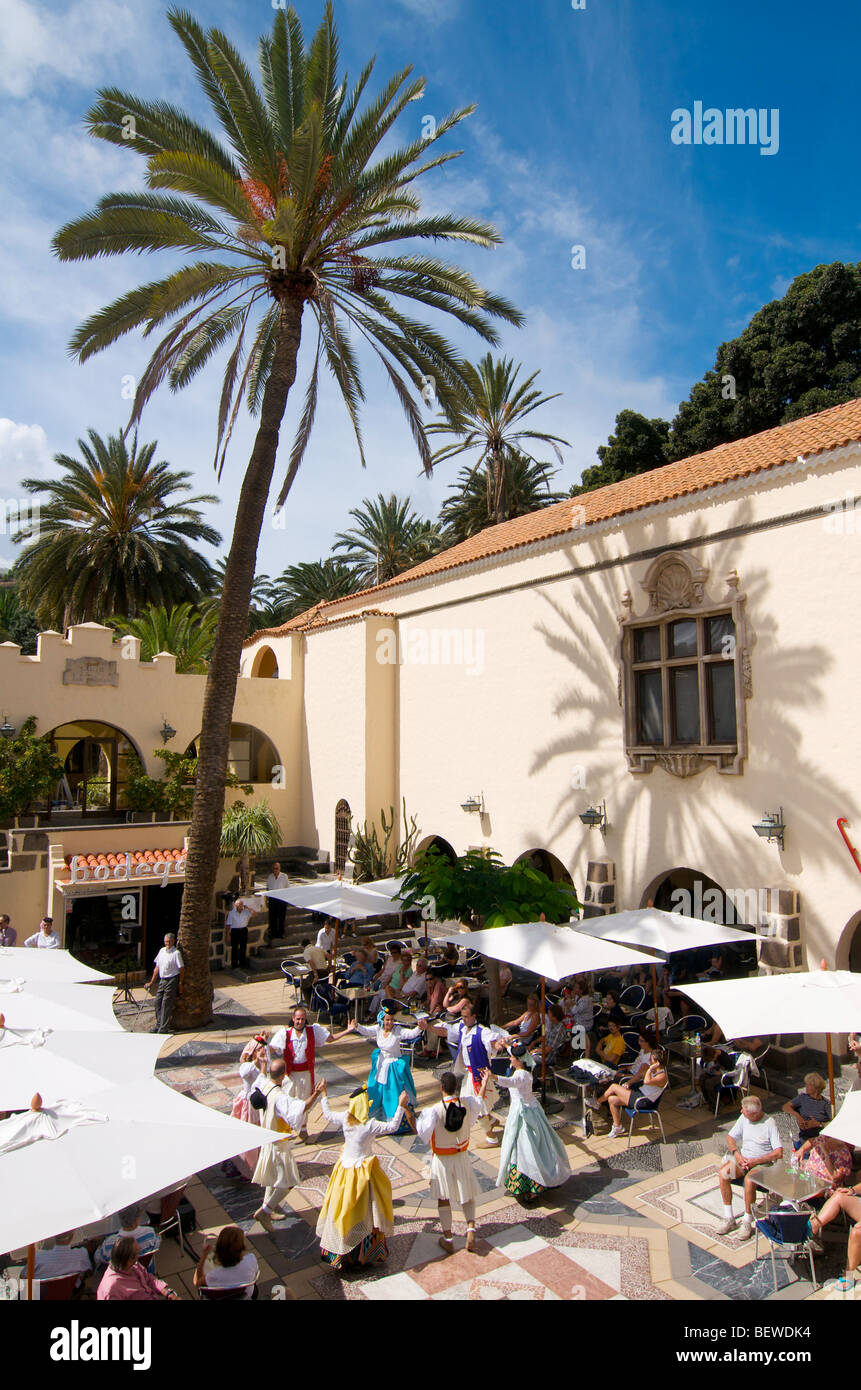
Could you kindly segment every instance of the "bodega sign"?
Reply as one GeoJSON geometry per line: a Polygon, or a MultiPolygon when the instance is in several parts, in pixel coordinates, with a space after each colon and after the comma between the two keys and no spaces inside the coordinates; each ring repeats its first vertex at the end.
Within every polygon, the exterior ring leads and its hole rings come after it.
{"type": "Polygon", "coordinates": [[[185,874],[186,858],[184,853],[178,858],[157,858],[151,855],[147,858],[141,858],[131,853],[110,856],[113,863],[108,862],[104,855],[101,862],[92,863],[92,856],[73,856],[69,862],[70,884],[92,882],[116,882],[125,883],[145,878],[158,881],[163,887],[172,876],[181,876],[185,874]]]}

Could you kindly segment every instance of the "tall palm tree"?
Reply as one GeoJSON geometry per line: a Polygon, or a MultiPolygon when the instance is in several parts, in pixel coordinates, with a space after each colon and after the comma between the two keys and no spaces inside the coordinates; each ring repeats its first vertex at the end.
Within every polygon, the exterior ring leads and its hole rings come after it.
{"type": "Polygon", "coordinates": [[[439,524],[422,517],[413,510],[410,497],[399,498],[394,494],[387,498],[381,492],[375,500],[365,499],[359,508],[350,509],[349,515],[357,522],[353,528],[337,535],[333,544],[333,551],[344,551],[344,561],[355,575],[357,588],[364,588],[391,579],[437,552],[441,545],[439,524]]]}
{"type": "MultiPolygon", "coordinates": [[[[497,518],[488,510],[488,471],[486,463],[481,470],[465,467],[458,476],[457,483],[453,485],[440,510],[439,520],[444,530],[444,540],[447,545],[455,544],[494,524],[497,518]]],[[[567,493],[552,491],[550,484],[557,471],[551,465],[534,461],[516,452],[510,459],[505,504],[505,520],[530,513],[564,499],[567,493]]]]}
{"type": "Polygon", "coordinates": [[[509,518],[508,500],[512,487],[512,470],[515,457],[521,455],[536,463],[528,446],[533,442],[550,445],[561,465],[560,444],[569,445],[567,440],[523,426],[525,418],[559,395],[545,396],[534,386],[538,371],[519,383],[521,366],[508,359],[495,359],[489,352],[477,365],[465,364],[467,387],[453,409],[445,402],[440,403],[446,419],[428,425],[428,434],[454,435],[453,441],[434,452],[433,465],[477,450],[478,456],[472,471],[485,470],[487,512],[493,525],[509,518]]]}
{"type": "Polygon", "coordinates": [[[281,622],[285,622],[322,602],[326,602],[349,595],[360,586],[355,571],[340,559],[328,556],[325,560],[299,563],[285,569],[275,583],[281,622]]]}
{"type": "Polygon", "coordinates": [[[157,442],[139,445],[136,434],[129,445],[121,435],[110,435],[105,441],[91,428],[87,441],[78,440],[80,459],[59,453],[54,460],[65,472],[58,480],[24,479],[21,486],[29,492],[47,494],[48,501],[40,503],[38,532],[16,560],[15,575],[19,599],[41,618],[68,623],[106,620],[115,615],[134,616],[149,602],[169,605],[193,599],[210,577],[210,565],[189,541],[221,542],[219,533],[204,522],[197,506],[218,501],[214,495],[183,496],[191,491],[189,471],[172,472],[166,461],[153,461],[157,442]]]}
{"type": "Polygon", "coordinates": [[[168,607],[149,605],[138,617],[114,619],[111,624],[118,633],[136,637],[141,641],[140,656],[141,661],[150,661],[161,652],[172,653],[176,658],[176,672],[204,674],[208,667],[208,660],[213,646],[217,624],[217,612],[213,609],[198,611],[189,603],[168,607]]]}
{"type": "Polygon", "coordinates": [[[314,324],[312,366],[276,505],[283,506],[306,449],[316,411],[321,360],[337,381],[364,461],[358,410],[364,397],[355,343],[356,338],[379,357],[405,412],[426,471],[432,459],[418,401],[423,377],[432,376],[443,409],[465,385],[461,360],[440,332],[411,316],[410,302],[447,314],[495,344],[494,316],[519,324],[522,317],[507,301],[482,289],[467,272],[415,249],[420,240],[463,241],[488,248],[501,240],[493,228],[467,217],[422,214],[414,182],[457,155],[430,149],[474,108],[461,109],[437,124],[435,135],[395,146],[389,142],[393,123],[425,89],[409,68],[391,77],[359,110],[374,64],[369,62],[351,87],[339,74],[339,47],[330,3],[308,49],[293,7],[275,12],[272,33],[259,39],[260,86],[223,32],[203,29],[188,13],[172,9],[167,17],[193,65],[223,139],[167,102],[150,102],[116,89],[103,90],[87,118],[92,135],[145,156],[147,190],[107,195],[94,211],[60,230],[53,245],[64,261],[163,249],[185,262],[160,280],[139,286],[92,316],[74,335],[72,347],[81,362],[135,329],[164,332],[139,383],[132,420],[164,379],[176,390],[186,385],[220,348],[230,345],[216,431],[216,461],[220,470],[242,398],[260,419],[239,495],[216,641],[207,682],[180,931],[187,969],[181,1021],[192,1026],[211,1017],[212,989],[208,965],[210,924],[219,858],[217,809],[222,806],[234,698],[257,552],[288,396],[294,384],[305,310],[314,324]]]}

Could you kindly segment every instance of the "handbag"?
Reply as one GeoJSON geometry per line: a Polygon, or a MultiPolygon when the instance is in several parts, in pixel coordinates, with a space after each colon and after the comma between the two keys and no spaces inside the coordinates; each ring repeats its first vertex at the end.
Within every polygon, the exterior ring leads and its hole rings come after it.
{"type": "Polygon", "coordinates": [[[446,1131],[452,1133],[456,1133],[460,1131],[464,1123],[466,1116],[466,1108],[454,1101],[445,1106],[445,1113],[444,1126],[446,1131]]]}
{"type": "Polygon", "coordinates": [[[266,1109],[267,1103],[267,1096],[256,1086],[249,1096],[249,1103],[251,1107],[258,1111],[262,1111],[266,1109]]]}

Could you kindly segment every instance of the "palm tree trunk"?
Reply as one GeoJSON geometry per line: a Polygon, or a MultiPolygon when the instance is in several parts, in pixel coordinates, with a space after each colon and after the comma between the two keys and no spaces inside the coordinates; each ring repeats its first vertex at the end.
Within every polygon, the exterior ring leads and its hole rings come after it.
{"type": "Polygon", "coordinates": [[[501,452],[498,448],[494,448],[492,456],[493,460],[494,500],[495,522],[499,524],[505,521],[504,488],[504,460],[501,452]]]}
{"type": "Polygon", "coordinates": [[[295,379],[301,334],[302,299],[289,297],[282,301],[277,343],[261,406],[260,421],[251,457],[243,480],[221,598],[218,628],[206,684],[179,935],[185,966],[183,989],[174,1013],[174,1027],[189,1028],[201,1027],[211,1019],[213,991],[210,972],[210,943],[216,879],[220,860],[220,837],[232,717],[243,641],[246,633],[258,545],[275,464],[280,429],[289,393],[295,379]]]}

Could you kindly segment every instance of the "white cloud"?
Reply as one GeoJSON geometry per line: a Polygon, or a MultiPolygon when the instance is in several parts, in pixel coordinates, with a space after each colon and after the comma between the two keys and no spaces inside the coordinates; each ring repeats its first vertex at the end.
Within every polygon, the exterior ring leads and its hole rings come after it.
{"type": "Polygon", "coordinates": [[[45,429],[39,424],[22,424],[0,416],[0,477],[5,494],[13,492],[18,488],[23,477],[47,477],[52,469],[52,458],[45,429]]]}
{"type": "Polygon", "coordinates": [[[0,88],[15,97],[24,97],[47,79],[88,82],[98,78],[100,62],[105,56],[123,52],[134,53],[140,44],[140,23],[132,9],[114,0],[100,0],[96,8],[87,0],[75,0],[62,11],[57,7],[40,7],[25,0],[0,0],[0,31],[3,35],[3,54],[0,66],[0,88]]]}

